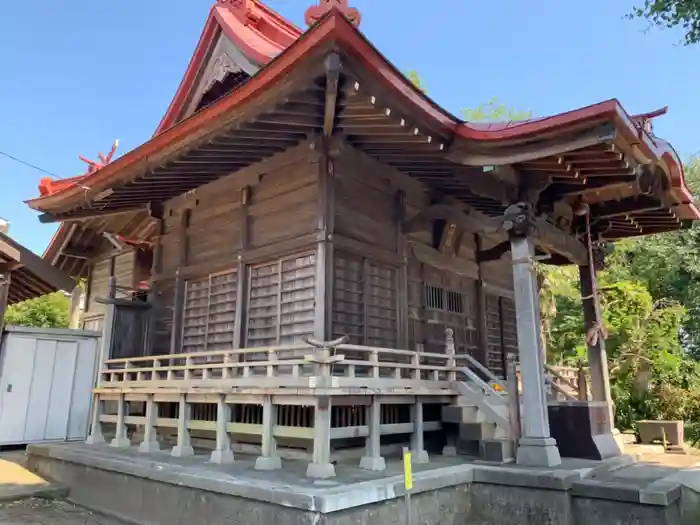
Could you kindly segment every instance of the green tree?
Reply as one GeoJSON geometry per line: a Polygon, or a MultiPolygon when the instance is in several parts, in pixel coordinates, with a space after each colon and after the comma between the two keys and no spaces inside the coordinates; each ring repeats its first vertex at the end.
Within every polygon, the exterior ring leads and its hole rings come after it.
{"type": "Polygon", "coordinates": [[[480,105],[475,108],[468,108],[461,111],[466,121],[491,121],[495,122],[502,121],[512,121],[525,120],[531,118],[532,114],[528,111],[518,111],[499,102],[498,97],[494,97],[486,103],[480,105]]]}
{"type": "Polygon", "coordinates": [[[70,299],[62,292],[56,292],[47,295],[17,303],[8,307],[5,316],[5,324],[41,328],[65,328],[69,326],[69,319],[70,299]]]}
{"type": "Polygon", "coordinates": [[[654,25],[659,27],[668,28],[681,27],[685,34],[684,39],[684,43],[688,45],[700,42],[700,0],[644,0],[643,5],[635,7],[629,15],[630,18],[643,18],[648,20],[654,25]]]}

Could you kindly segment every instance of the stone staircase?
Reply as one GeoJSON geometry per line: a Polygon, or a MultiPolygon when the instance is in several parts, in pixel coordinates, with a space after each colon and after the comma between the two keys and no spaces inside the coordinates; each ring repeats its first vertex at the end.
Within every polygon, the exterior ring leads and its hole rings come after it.
{"type": "Polygon", "coordinates": [[[512,462],[515,458],[515,438],[510,413],[508,392],[506,383],[470,356],[466,356],[469,366],[460,369],[458,380],[455,384],[459,393],[453,404],[442,407],[442,418],[443,428],[446,434],[446,445],[443,453],[447,455],[459,454],[486,461],[502,463],[512,462]]]}

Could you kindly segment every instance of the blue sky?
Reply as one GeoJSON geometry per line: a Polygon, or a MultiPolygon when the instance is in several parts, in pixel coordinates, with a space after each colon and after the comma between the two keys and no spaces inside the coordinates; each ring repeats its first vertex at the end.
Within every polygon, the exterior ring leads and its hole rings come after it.
{"type": "MultiPolygon", "coordinates": [[[[656,121],[655,133],[672,141],[684,158],[700,150],[700,88],[700,46],[680,47],[681,32],[648,29],[646,22],[622,19],[635,2],[602,0],[431,0],[350,0],[363,14],[361,29],[379,49],[402,70],[417,69],[435,101],[454,112],[496,98],[510,106],[544,116],[617,96],[632,114],[670,105],[669,114],[656,121]]],[[[0,150],[24,159],[63,177],[77,175],[85,169],[77,155],[95,158],[98,151],[107,151],[116,137],[122,154],[149,139],[175,92],[198,39],[213,0],[128,0],[108,1],[82,0],[35,0],[31,2],[0,2],[0,150]]],[[[22,201],[37,194],[37,184],[44,175],[0,156],[0,174],[3,190],[0,196],[0,216],[11,221],[11,235],[35,251],[42,252],[56,227],[41,224],[22,201]]],[[[268,0],[268,4],[302,27],[304,11],[314,0],[268,0]]]]}

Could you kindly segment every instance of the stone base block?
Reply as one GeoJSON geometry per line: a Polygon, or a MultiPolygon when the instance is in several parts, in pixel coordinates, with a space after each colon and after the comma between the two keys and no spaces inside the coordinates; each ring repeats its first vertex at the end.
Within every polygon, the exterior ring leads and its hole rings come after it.
{"type": "Polygon", "coordinates": [[[210,457],[210,462],[216,464],[230,464],[234,463],[234,456],[233,452],[229,449],[222,450],[212,450],[210,457]]]}
{"type": "Polygon", "coordinates": [[[553,438],[529,438],[520,438],[517,454],[516,461],[518,465],[530,466],[549,467],[561,465],[561,459],[556,442],[553,438]]]}
{"type": "Polygon", "coordinates": [[[116,437],[110,442],[110,446],[116,448],[128,448],[131,446],[131,442],[129,438],[123,437],[120,438],[116,437]]]}
{"type": "Polygon", "coordinates": [[[175,446],[171,451],[171,456],[176,457],[188,457],[194,455],[194,451],[192,446],[175,446]]]}
{"type": "Polygon", "coordinates": [[[158,441],[152,440],[154,441],[144,441],[140,443],[139,448],[139,452],[144,453],[152,453],[160,451],[160,445],[158,441]]]}
{"type": "Polygon", "coordinates": [[[255,467],[253,467],[257,470],[264,471],[270,471],[280,469],[282,466],[281,458],[278,456],[261,456],[256,459],[255,467]]]}
{"type": "Polygon", "coordinates": [[[306,476],[310,478],[321,479],[325,479],[335,477],[336,473],[335,470],[335,466],[331,463],[320,464],[316,463],[309,463],[306,472],[306,476]]]}
{"type": "Polygon", "coordinates": [[[425,450],[413,450],[412,453],[412,462],[415,464],[425,464],[430,462],[428,452],[425,450]]]}
{"type": "Polygon", "coordinates": [[[363,456],[360,461],[360,468],[367,470],[374,471],[384,471],[386,468],[386,463],[384,458],[380,456],[376,457],[370,456],[363,456]]]}

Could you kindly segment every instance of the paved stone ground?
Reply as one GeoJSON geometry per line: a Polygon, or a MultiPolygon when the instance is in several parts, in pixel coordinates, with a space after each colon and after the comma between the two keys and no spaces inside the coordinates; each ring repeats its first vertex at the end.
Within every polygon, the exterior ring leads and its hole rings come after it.
{"type": "MultiPolygon", "coordinates": [[[[65,501],[34,498],[29,498],[18,501],[0,501],[0,525],[127,525],[122,522],[114,519],[105,517],[65,501]]],[[[26,457],[23,449],[0,451],[0,496],[10,498],[15,491],[19,493],[31,491],[32,485],[37,485],[37,480],[44,481],[23,469],[26,457]]]]}
{"type": "Polygon", "coordinates": [[[102,516],[64,501],[31,498],[11,503],[0,503],[0,525],[127,525],[122,522],[102,516]]]}

